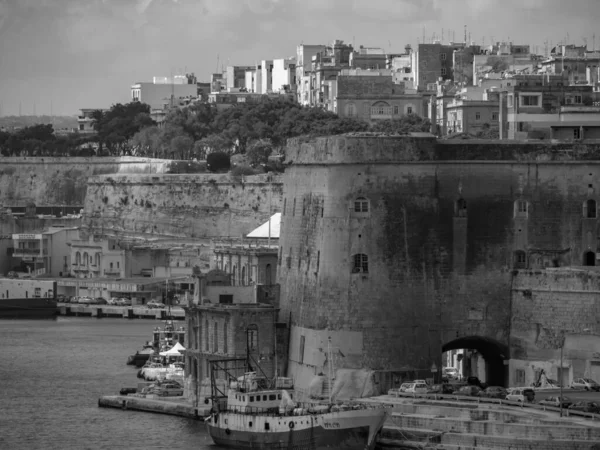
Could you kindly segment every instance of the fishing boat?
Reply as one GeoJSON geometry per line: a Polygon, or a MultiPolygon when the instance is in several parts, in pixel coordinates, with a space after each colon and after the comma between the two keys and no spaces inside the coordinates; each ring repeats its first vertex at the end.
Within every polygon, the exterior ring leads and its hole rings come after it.
{"type": "Polygon", "coordinates": [[[271,380],[255,371],[247,371],[240,376],[235,375],[241,368],[252,369],[250,358],[232,359],[211,361],[211,413],[205,420],[208,431],[215,444],[223,447],[239,449],[247,448],[268,450],[283,449],[313,450],[334,449],[370,450],[374,448],[377,437],[387,417],[387,410],[382,407],[363,404],[357,402],[335,403],[331,399],[326,403],[301,403],[294,401],[293,385],[290,378],[277,377],[271,380]]]}
{"type": "Polygon", "coordinates": [[[163,327],[156,327],[153,331],[153,340],[145,343],[143,348],[127,358],[127,364],[136,366],[138,368],[142,367],[156,355],[163,351],[171,349],[176,343],[184,344],[186,331],[184,326],[176,326],[174,321],[170,316],[165,321],[163,327]]]}

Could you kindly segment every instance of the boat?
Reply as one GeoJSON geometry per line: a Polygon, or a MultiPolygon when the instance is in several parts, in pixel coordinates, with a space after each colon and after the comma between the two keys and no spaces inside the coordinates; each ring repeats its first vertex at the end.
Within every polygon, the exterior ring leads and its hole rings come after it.
{"type": "Polygon", "coordinates": [[[2,278],[0,280],[0,290],[2,298],[0,298],[0,318],[23,318],[27,319],[36,318],[53,318],[59,314],[56,292],[56,282],[47,280],[2,278]]]}
{"type": "Polygon", "coordinates": [[[127,358],[127,365],[133,365],[138,368],[142,367],[150,360],[161,352],[171,349],[177,343],[184,344],[185,340],[185,327],[181,326],[176,326],[172,318],[168,318],[165,322],[163,327],[156,327],[153,331],[153,337],[152,341],[148,341],[144,344],[143,348],[127,358]]]}
{"type": "Polygon", "coordinates": [[[209,435],[218,446],[239,449],[248,448],[270,450],[289,448],[307,450],[335,449],[372,450],[388,414],[386,408],[356,402],[334,403],[331,399],[326,403],[299,403],[294,401],[293,385],[290,378],[277,377],[272,381],[254,371],[249,371],[240,376],[235,375],[241,366],[252,370],[249,356],[244,359],[211,360],[211,413],[205,420],[209,435]],[[224,374],[226,383],[222,383],[224,374]]]}

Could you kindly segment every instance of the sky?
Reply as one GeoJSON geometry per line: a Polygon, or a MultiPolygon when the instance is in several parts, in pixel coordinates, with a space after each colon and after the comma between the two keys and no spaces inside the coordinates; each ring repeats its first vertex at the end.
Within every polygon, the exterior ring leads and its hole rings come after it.
{"type": "Polygon", "coordinates": [[[114,104],[129,102],[131,84],[140,81],[151,81],[153,77],[194,72],[200,81],[208,81],[211,74],[222,66],[252,64],[262,59],[275,59],[295,56],[298,44],[323,44],[339,39],[356,46],[379,47],[391,52],[402,52],[406,44],[417,45],[418,41],[431,42],[433,37],[463,41],[465,25],[474,43],[488,45],[493,41],[510,40],[515,43],[538,46],[538,53],[544,53],[545,42],[554,45],[562,41],[592,48],[596,31],[596,48],[600,48],[600,0],[250,0],[0,0],[0,115],[35,114],[76,115],[79,108],[107,108],[114,104]]]}

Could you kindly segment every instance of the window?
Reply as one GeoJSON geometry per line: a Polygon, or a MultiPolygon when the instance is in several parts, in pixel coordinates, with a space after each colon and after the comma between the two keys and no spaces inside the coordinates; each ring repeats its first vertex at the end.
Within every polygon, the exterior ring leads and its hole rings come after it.
{"type": "Polygon", "coordinates": [[[536,95],[523,95],[519,98],[521,98],[521,106],[539,106],[539,101],[540,97],[536,95]]]}
{"type": "Polygon", "coordinates": [[[440,54],[441,60],[445,61],[447,56],[445,53],[442,53],[440,54]]]}
{"type": "Polygon", "coordinates": [[[515,217],[527,217],[528,215],[528,203],[526,200],[520,199],[515,201],[514,209],[514,213],[515,217]]]}
{"type": "Polygon", "coordinates": [[[584,265],[587,266],[595,266],[596,260],[596,256],[595,252],[591,251],[589,251],[584,254],[584,265]]]}
{"type": "Polygon", "coordinates": [[[398,115],[399,113],[399,106],[395,105],[397,106],[392,107],[394,108],[393,111],[394,115],[398,115]]]}
{"type": "Polygon", "coordinates": [[[475,120],[477,121],[481,120],[481,114],[480,112],[476,112],[475,116],[475,120]]]}
{"type": "Polygon", "coordinates": [[[283,214],[281,215],[285,216],[286,212],[286,205],[287,199],[284,199],[283,212],[283,214]]]}
{"type": "Polygon", "coordinates": [[[296,200],[294,197],[293,203],[292,216],[296,215],[295,214],[296,204],[296,200]]]}
{"type": "Polygon", "coordinates": [[[507,96],[507,107],[513,107],[513,96],[512,94],[507,96]]]}
{"type": "Polygon", "coordinates": [[[350,103],[345,106],[345,116],[350,117],[354,117],[357,115],[355,103],[350,103]]]}
{"type": "Polygon", "coordinates": [[[525,383],[525,370],[521,369],[516,369],[515,374],[515,384],[518,385],[524,385],[525,383]]]}
{"type": "Polygon", "coordinates": [[[205,351],[208,351],[209,349],[209,325],[208,320],[205,320],[205,351]]]}
{"type": "Polygon", "coordinates": [[[354,263],[352,272],[355,273],[368,273],[368,256],[364,254],[358,254],[354,255],[354,263]]]}
{"type": "Polygon", "coordinates": [[[526,254],[525,252],[521,250],[517,250],[514,254],[514,268],[519,269],[525,269],[526,267],[526,254]]]}
{"type": "Polygon", "coordinates": [[[444,76],[446,75],[446,69],[447,68],[443,67],[441,69],[441,75],[444,76]]]}
{"type": "Polygon", "coordinates": [[[213,353],[217,353],[218,351],[218,323],[216,322],[214,322],[213,335],[213,353]]]}
{"type": "Polygon", "coordinates": [[[319,270],[320,260],[320,251],[318,251],[317,256],[316,272],[317,274],[319,270]]]}
{"type": "Polygon", "coordinates": [[[461,198],[456,201],[455,208],[455,216],[458,217],[466,217],[467,215],[467,205],[466,201],[462,198],[461,198]]]}
{"type": "Polygon", "coordinates": [[[265,268],[265,284],[267,285],[271,285],[272,283],[272,273],[271,264],[267,264],[265,268]]]}
{"type": "Polygon", "coordinates": [[[579,139],[581,138],[580,129],[579,127],[575,127],[573,130],[573,138],[575,139],[579,139]]]}
{"type": "Polygon", "coordinates": [[[575,95],[573,99],[575,104],[581,104],[582,102],[582,96],[580,95],[575,95]]]}
{"type": "Polygon", "coordinates": [[[303,363],[304,352],[305,348],[305,336],[301,335],[303,336],[300,336],[299,357],[298,355],[299,361],[299,363],[303,363]]]}
{"type": "Polygon", "coordinates": [[[367,199],[363,197],[358,197],[354,202],[354,212],[358,212],[359,213],[363,212],[365,213],[369,211],[369,203],[367,199]]]}
{"type": "Polygon", "coordinates": [[[41,297],[41,288],[37,287],[34,290],[34,297],[38,297],[37,298],[41,297]]]}
{"type": "Polygon", "coordinates": [[[291,267],[292,253],[292,248],[290,248],[289,255],[287,258],[286,263],[288,269],[292,268],[291,267]]]}
{"type": "Polygon", "coordinates": [[[224,324],[223,328],[224,346],[223,351],[226,355],[228,352],[228,322],[227,320],[224,324]]]}
{"type": "Polygon", "coordinates": [[[250,351],[254,351],[258,350],[258,329],[257,325],[253,324],[251,324],[247,329],[247,340],[248,350],[250,351]]]}
{"type": "Polygon", "coordinates": [[[597,206],[596,201],[592,199],[588,199],[584,204],[583,210],[583,214],[585,218],[596,218],[597,216],[597,206]]]}
{"type": "Polygon", "coordinates": [[[406,114],[413,114],[414,110],[413,105],[407,105],[406,108],[406,114]]]}
{"type": "Polygon", "coordinates": [[[497,121],[499,118],[499,114],[496,112],[492,112],[491,117],[493,121],[497,121]]]}

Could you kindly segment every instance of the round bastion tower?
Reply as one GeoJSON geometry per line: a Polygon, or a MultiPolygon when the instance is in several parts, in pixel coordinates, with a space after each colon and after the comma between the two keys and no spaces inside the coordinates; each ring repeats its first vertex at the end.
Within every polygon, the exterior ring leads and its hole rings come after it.
{"type": "Polygon", "coordinates": [[[378,394],[408,378],[433,378],[442,364],[442,347],[464,336],[478,335],[503,345],[508,341],[510,279],[504,266],[511,251],[502,235],[496,263],[488,260],[485,272],[478,273],[479,256],[468,256],[468,239],[479,239],[478,233],[467,232],[470,220],[482,222],[483,235],[488,227],[512,227],[512,199],[497,205],[507,215],[491,224],[484,212],[472,219],[466,213],[471,196],[479,196],[481,187],[486,185],[486,173],[472,174],[463,161],[440,161],[437,139],[430,135],[384,136],[369,134],[353,134],[317,138],[298,138],[289,141],[287,147],[278,272],[281,289],[280,320],[290,323],[288,376],[293,376],[298,389],[307,389],[318,375],[336,374],[335,388],[354,396],[378,394]],[[485,299],[486,305],[475,305],[476,311],[469,321],[464,307],[472,296],[485,299]],[[477,315],[481,308],[486,310],[481,317],[477,315]]]}

